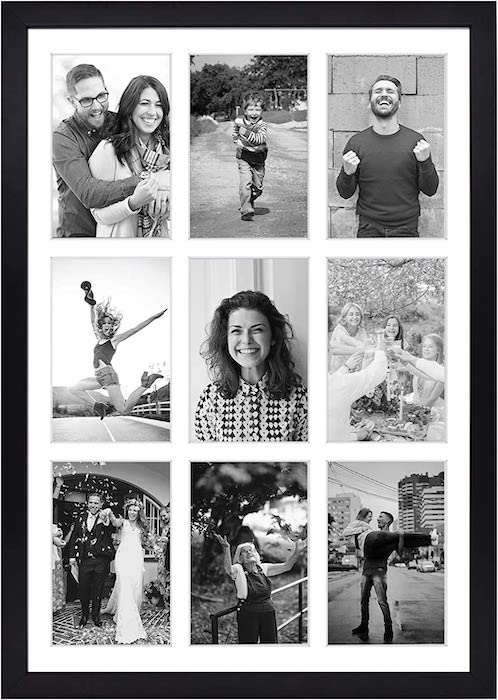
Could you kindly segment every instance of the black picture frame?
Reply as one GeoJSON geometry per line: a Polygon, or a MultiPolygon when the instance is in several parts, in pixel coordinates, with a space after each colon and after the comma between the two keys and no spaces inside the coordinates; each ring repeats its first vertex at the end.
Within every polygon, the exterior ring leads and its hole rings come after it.
{"type": "Polygon", "coordinates": [[[496,19],[494,2],[399,2],[112,2],[3,2],[2,7],[2,73],[3,95],[2,118],[2,251],[3,409],[2,520],[3,606],[2,691],[5,698],[113,697],[117,698],[272,697],[301,698],[406,697],[481,698],[496,697],[496,471],[496,263],[496,19]],[[28,28],[245,27],[250,16],[250,27],[412,28],[470,28],[471,214],[471,388],[470,495],[471,513],[470,558],[470,672],[446,672],[378,673],[258,672],[257,668],[208,673],[117,673],[27,672],[27,342],[27,66],[28,28]]]}

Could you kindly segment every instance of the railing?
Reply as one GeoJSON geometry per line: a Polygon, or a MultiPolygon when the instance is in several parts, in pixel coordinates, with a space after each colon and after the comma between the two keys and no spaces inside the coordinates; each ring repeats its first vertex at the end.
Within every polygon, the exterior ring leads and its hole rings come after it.
{"type": "Polygon", "coordinates": [[[146,415],[150,416],[155,415],[169,415],[170,411],[170,401],[162,401],[158,402],[154,402],[143,404],[136,405],[132,410],[131,415],[146,415]]]}
{"type": "MultiPolygon", "coordinates": [[[[303,607],[303,588],[309,577],[303,577],[278,588],[272,592],[272,597],[285,590],[298,586],[298,612],[282,623],[277,628],[278,632],[297,619],[298,621],[298,641],[300,644],[303,640],[303,616],[308,612],[308,607],[303,607]]],[[[222,617],[237,611],[241,604],[237,604],[214,613],[210,614],[211,624],[211,628],[212,644],[219,644],[219,638],[218,620],[222,617]]]]}

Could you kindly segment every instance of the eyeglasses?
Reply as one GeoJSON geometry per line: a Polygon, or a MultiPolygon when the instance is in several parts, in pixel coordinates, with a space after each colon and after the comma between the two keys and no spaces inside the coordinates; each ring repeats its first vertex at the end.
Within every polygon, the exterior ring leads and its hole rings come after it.
{"type": "Polygon", "coordinates": [[[109,93],[106,91],[100,93],[95,97],[86,97],[79,99],[75,97],[74,98],[83,108],[87,108],[92,106],[92,105],[95,100],[101,104],[104,104],[108,99],[109,93]]]}

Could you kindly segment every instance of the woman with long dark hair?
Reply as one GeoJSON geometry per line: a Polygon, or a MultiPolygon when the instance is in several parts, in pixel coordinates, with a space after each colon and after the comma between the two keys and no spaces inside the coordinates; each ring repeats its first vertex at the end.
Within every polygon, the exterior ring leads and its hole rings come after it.
{"type": "Polygon", "coordinates": [[[120,541],[116,554],[115,563],[116,581],[107,605],[103,613],[112,614],[116,625],[116,642],[128,644],[140,639],[146,639],[147,636],[140,617],[140,612],[143,596],[144,548],[148,545],[150,537],[149,525],[144,513],[143,503],[135,498],[129,498],[124,505],[124,516],[116,517],[110,508],[100,512],[103,517],[109,517],[110,521],[120,532],[120,541]]]}
{"type": "Polygon", "coordinates": [[[404,332],[403,327],[399,319],[395,316],[389,316],[386,320],[384,326],[384,338],[389,341],[400,341],[400,347],[404,349],[404,332]]]}
{"type": "Polygon", "coordinates": [[[165,211],[157,210],[152,203],[159,189],[169,189],[169,169],[170,165],[169,146],[169,102],[166,90],[160,81],[153,77],[141,75],[133,78],[123,92],[116,117],[110,121],[102,140],[89,159],[89,166],[93,176],[106,181],[120,180],[135,174],[141,178],[133,194],[129,197],[106,207],[91,210],[97,222],[96,237],[168,237],[169,208],[165,211]],[[164,175],[159,183],[156,173],[164,171],[164,175]]]}
{"type": "Polygon", "coordinates": [[[291,350],[292,329],[289,323],[265,294],[257,291],[243,291],[221,301],[209,327],[208,337],[201,351],[213,380],[201,394],[195,414],[195,434],[199,441],[306,441],[308,435],[307,392],[294,368],[291,350]]]}

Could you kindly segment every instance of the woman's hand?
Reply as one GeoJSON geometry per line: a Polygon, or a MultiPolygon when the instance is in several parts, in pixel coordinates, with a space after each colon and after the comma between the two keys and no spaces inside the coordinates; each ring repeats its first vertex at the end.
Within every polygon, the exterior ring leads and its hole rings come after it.
{"type": "Polygon", "coordinates": [[[348,357],[344,364],[351,371],[355,371],[361,367],[362,363],[364,354],[364,350],[359,350],[348,357]]]}
{"type": "Polygon", "coordinates": [[[213,533],[213,536],[222,547],[224,549],[229,549],[230,545],[225,535],[223,538],[217,533],[213,533]]]}
{"type": "Polygon", "coordinates": [[[399,347],[395,346],[392,348],[392,352],[396,357],[397,359],[404,363],[408,363],[413,362],[417,359],[408,352],[399,347]]]}
{"type": "Polygon", "coordinates": [[[158,179],[154,176],[150,176],[148,179],[140,180],[129,200],[129,205],[132,210],[136,211],[140,209],[143,205],[147,204],[156,198],[158,187],[158,179]]]}

